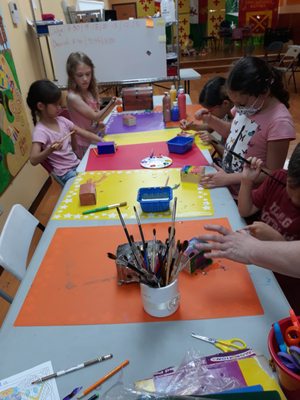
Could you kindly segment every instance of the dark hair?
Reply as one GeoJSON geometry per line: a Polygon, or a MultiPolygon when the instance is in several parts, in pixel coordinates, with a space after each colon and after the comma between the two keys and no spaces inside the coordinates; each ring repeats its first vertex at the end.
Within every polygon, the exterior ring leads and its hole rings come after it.
{"type": "Polygon", "coordinates": [[[75,75],[78,64],[85,64],[91,68],[91,79],[90,84],[88,89],[92,94],[95,99],[98,99],[98,95],[97,84],[94,72],[95,67],[92,61],[85,53],[79,52],[73,52],[68,57],[66,66],[68,77],[68,89],[75,91],[79,91],[75,79],[75,75]]]}
{"type": "Polygon", "coordinates": [[[291,186],[295,188],[300,187],[300,143],[298,143],[293,152],[290,159],[288,166],[288,175],[290,187],[291,186]]]}
{"type": "Polygon", "coordinates": [[[227,79],[227,86],[229,90],[236,91],[253,96],[258,96],[265,93],[270,90],[271,95],[275,97],[289,109],[289,92],[284,88],[282,74],[280,71],[273,67],[261,58],[249,56],[248,57],[244,57],[238,60],[231,70],[227,79]]]}
{"type": "Polygon", "coordinates": [[[45,79],[43,80],[38,80],[31,84],[27,97],[26,101],[29,108],[30,108],[34,125],[36,125],[37,121],[36,115],[39,111],[36,105],[40,102],[46,105],[55,103],[60,100],[61,96],[61,91],[52,81],[45,79]]]}
{"type": "Polygon", "coordinates": [[[226,92],[225,85],[226,81],[224,77],[218,76],[220,77],[215,77],[207,81],[200,93],[199,98],[199,104],[205,107],[213,107],[222,104],[224,100],[230,100],[226,92]]]}

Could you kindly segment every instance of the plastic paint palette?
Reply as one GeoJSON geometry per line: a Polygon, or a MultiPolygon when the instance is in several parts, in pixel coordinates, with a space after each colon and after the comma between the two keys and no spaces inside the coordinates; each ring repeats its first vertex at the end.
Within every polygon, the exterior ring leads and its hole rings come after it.
{"type": "Polygon", "coordinates": [[[140,164],[143,168],[152,169],[158,169],[165,168],[171,165],[172,163],[172,159],[166,156],[155,156],[151,157],[148,157],[141,160],[140,164]]]}

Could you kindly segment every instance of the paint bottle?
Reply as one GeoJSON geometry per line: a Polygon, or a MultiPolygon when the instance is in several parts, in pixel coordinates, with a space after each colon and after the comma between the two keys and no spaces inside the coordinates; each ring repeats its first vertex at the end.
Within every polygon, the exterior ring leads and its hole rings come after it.
{"type": "Polygon", "coordinates": [[[171,119],[171,102],[170,97],[168,92],[165,92],[162,102],[163,116],[163,120],[165,123],[170,121],[171,119]]]}
{"type": "Polygon", "coordinates": [[[171,120],[174,121],[179,121],[179,110],[177,101],[175,101],[174,100],[173,105],[171,112],[171,120]]]}
{"type": "Polygon", "coordinates": [[[171,103],[172,107],[175,100],[176,101],[177,96],[177,92],[175,86],[176,85],[171,85],[171,88],[169,93],[170,95],[171,103]]]}
{"type": "Polygon", "coordinates": [[[179,114],[180,120],[185,119],[186,119],[187,114],[186,113],[186,96],[184,92],[184,89],[180,89],[179,91],[178,98],[178,102],[179,114]]]}

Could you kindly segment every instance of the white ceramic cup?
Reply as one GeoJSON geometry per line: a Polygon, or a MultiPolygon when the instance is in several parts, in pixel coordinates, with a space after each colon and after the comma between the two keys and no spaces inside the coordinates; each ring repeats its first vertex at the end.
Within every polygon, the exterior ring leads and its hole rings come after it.
{"type": "Polygon", "coordinates": [[[140,284],[141,291],[141,295],[144,309],[149,315],[156,317],[166,317],[172,315],[177,310],[179,306],[180,296],[178,289],[178,281],[177,279],[169,285],[164,287],[158,288],[153,288],[149,286],[144,284],[140,284]]]}

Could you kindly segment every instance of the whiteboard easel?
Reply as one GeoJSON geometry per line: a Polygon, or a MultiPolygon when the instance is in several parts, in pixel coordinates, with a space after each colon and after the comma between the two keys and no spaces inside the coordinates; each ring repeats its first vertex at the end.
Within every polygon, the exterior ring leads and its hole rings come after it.
{"type": "Polygon", "coordinates": [[[95,66],[95,74],[98,82],[110,84],[115,83],[120,84],[129,81],[150,81],[167,78],[165,24],[163,19],[154,19],[154,28],[146,27],[146,19],[136,19],[132,20],[99,22],[61,25],[49,27],[50,43],[55,73],[59,85],[67,86],[66,62],[70,53],[78,51],[86,53],[91,59],[95,66]]]}

